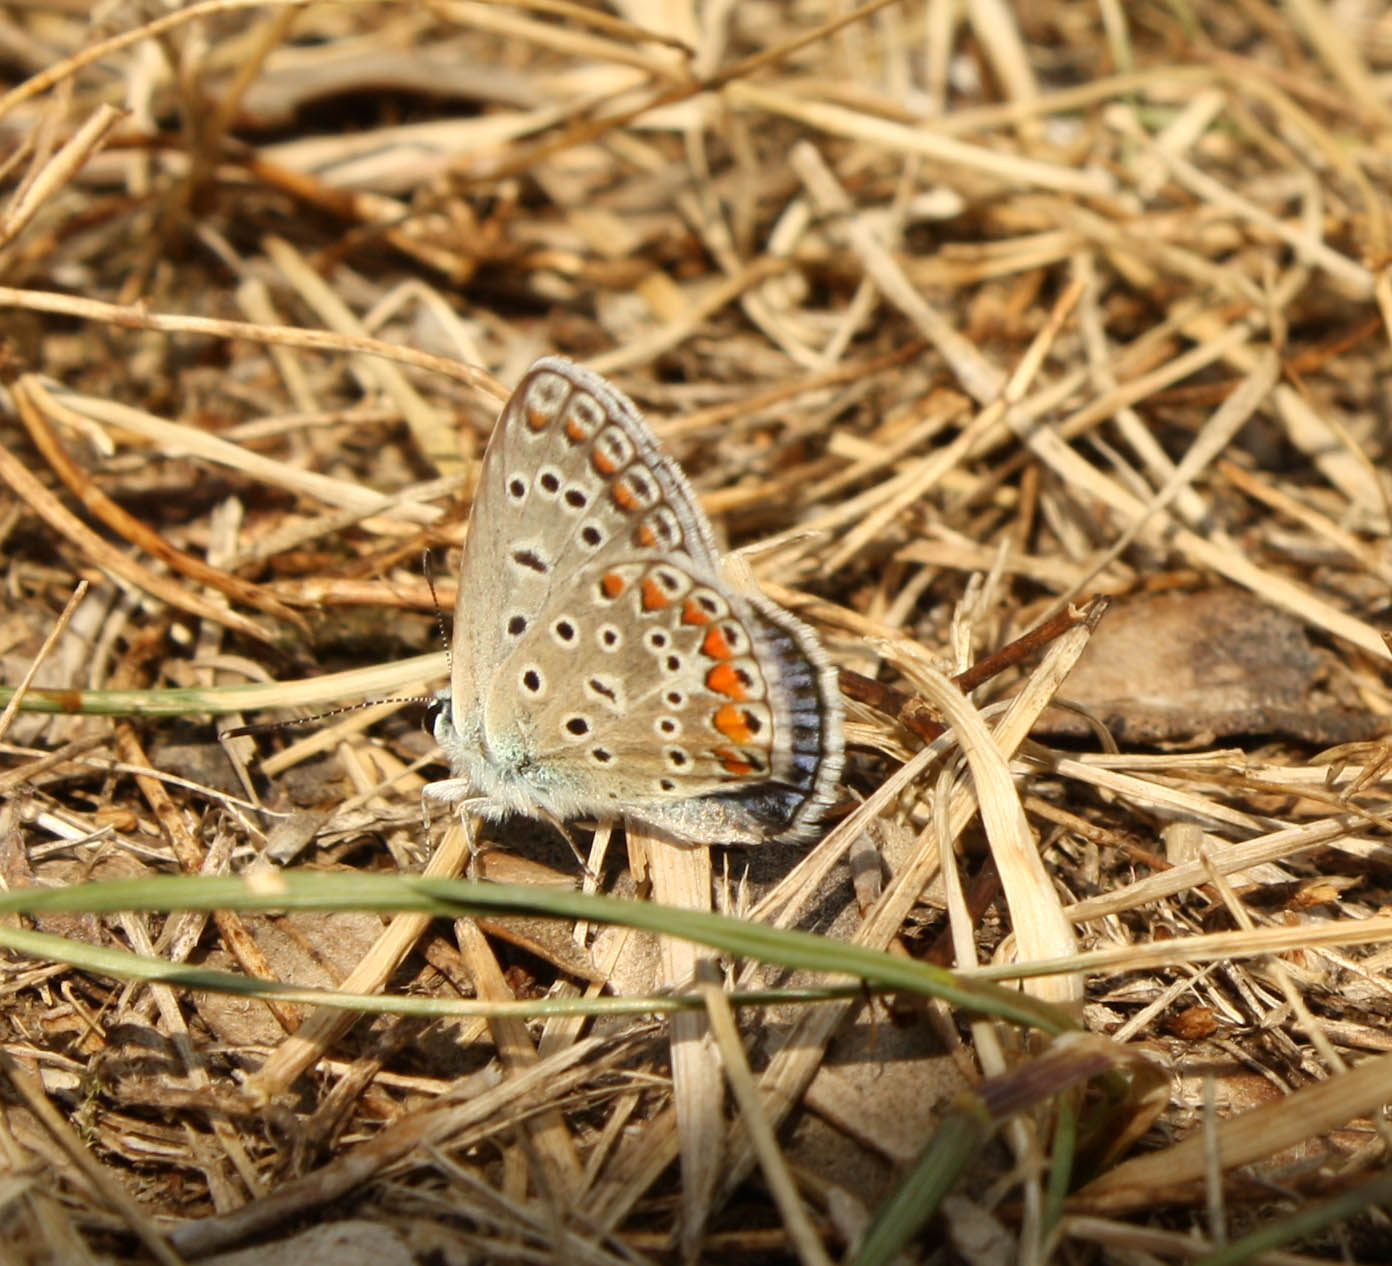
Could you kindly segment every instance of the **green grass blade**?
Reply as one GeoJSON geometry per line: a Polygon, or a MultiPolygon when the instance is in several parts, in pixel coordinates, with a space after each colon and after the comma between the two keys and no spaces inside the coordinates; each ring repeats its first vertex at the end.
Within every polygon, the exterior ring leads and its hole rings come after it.
{"type": "Polygon", "coordinates": [[[1054,1033],[1077,1027],[1062,1011],[1017,991],[988,982],[965,979],[948,970],[804,932],[772,928],[731,917],[609,897],[520,886],[390,875],[336,874],[286,870],[250,880],[237,877],[167,876],[86,884],[60,889],[23,889],[0,893],[0,914],[197,910],[359,910],[383,913],[412,912],[442,917],[511,913],[622,924],[650,932],[678,936],[735,955],[804,970],[856,977],[873,990],[901,991],[935,997],[978,1014],[991,1015],[1054,1033]]]}

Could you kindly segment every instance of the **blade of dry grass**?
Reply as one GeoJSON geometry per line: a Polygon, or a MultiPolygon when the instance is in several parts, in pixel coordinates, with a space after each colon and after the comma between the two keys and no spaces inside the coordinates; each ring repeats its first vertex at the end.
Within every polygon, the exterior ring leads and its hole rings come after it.
{"type": "MultiPolygon", "coordinates": [[[[1252,1163],[1343,1124],[1353,1118],[1380,1110],[1386,1102],[1392,1063],[1391,1055],[1376,1057],[1320,1083],[1295,1090],[1274,1102],[1218,1123],[1217,1145],[1223,1171],[1252,1163]]],[[[1129,1159],[1087,1185],[1070,1200],[1070,1209],[1097,1214],[1108,1214],[1182,1199],[1186,1188],[1204,1181],[1207,1139],[1198,1133],[1161,1151],[1129,1159]]]]}
{"type": "Polygon", "coordinates": [[[295,626],[306,635],[309,630],[303,618],[261,588],[170,545],[159,533],[153,531],[103,493],[65,452],[43,414],[43,405],[54,401],[33,376],[25,376],[12,389],[20,415],[33,442],[58,477],[88,511],[128,541],[190,579],[210,587],[230,600],[241,602],[295,626]]]}
{"type": "MultiPolygon", "coordinates": [[[[722,1082],[724,1071],[707,1014],[685,1014],[671,1017],[670,1039],[673,1093],[682,1177],[680,1248],[684,1260],[694,1262],[699,1257],[711,1211],[711,1200],[722,1162],[725,1122],[722,1082]]],[[[709,848],[684,846],[628,827],[629,847],[644,849],[654,899],[665,905],[703,911],[711,909],[712,869],[709,848]]],[[[691,942],[665,937],[660,941],[662,979],[656,982],[660,988],[685,988],[694,980],[700,985],[720,978],[713,958],[691,942]]]]}
{"type": "MultiPolygon", "coordinates": [[[[0,446],[0,476],[29,507],[87,558],[103,569],[125,580],[178,610],[202,618],[215,620],[263,642],[274,641],[273,632],[258,623],[209,601],[154,573],[109,544],[69,512],[7,448],[0,446]]],[[[27,407],[18,393],[15,398],[19,409],[27,407]]]]}
{"type": "MultiPolygon", "coordinates": [[[[581,1167],[563,1113],[553,1108],[530,1117],[524,1126],[529,1135],[537,1167],[534,1177],[537,1187],[562,1209],[570,1209],[581,1188],[581,1167]]],[[[472,919],[460,919],[454,924],[461,951],[479,1000],[512,1001],[514,996],[489,945],[472,919]]],[[[499,1016],[488,1022],[500,1061],[513,1078],[535,1067],[541,1061],[524,1021],[499,1016]]]]}

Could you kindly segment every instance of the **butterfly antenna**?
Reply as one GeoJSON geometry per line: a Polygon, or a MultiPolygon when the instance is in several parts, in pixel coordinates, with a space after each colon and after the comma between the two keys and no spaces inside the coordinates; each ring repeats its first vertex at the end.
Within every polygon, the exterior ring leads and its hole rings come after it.
{"type": "Polygon", "coordinates": [[[423,572],[434,604],[437,631],[445,653],[447,665],[452,668],[452,652],[449,632],[446,627],[442,610],[435,585],[430,550],[425,550],[422,559],[423,572]]]}
{"type": "MultiPolygon", "coordinates": [[[[438,697],[433,696],[407,696],[368,700],[287,721],[264,722],[235,727],[223,732],[222,738],[268,733],[293,726],[328,719],[365,708],[390,703],[406,704],[417,703],[430,707],[439,704],[438,697]]],[[[452,663],[450,644],[435,584],[430,552],[425,549],[422,556],[423,571],[434,605],[437,630],[444,648],[447,664],[452,663]]]]}
{"type": "Polygon", "coordinates": [[[431,705],[437,701],[431,696],[406,696],[368,700],[289,720],[262,722],[230,728],[221,734],[225,738],[273,732],[294,726],[322,720],[384,704],[402,704],[417,703],[431,705]]]}

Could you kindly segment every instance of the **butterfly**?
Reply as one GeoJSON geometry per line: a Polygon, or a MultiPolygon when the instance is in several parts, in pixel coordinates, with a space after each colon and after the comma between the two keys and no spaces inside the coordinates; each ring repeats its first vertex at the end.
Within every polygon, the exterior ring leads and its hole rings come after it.
{"type": "Polygon", "coordinates": [[[813,631],[779,605],[731,578],[716,549],[711,526],[679,466],[666,457],[633,403],[603,378],[557,356],[533,364],[505,406],[487,445],[461,560],[449,688],[439,694],[433,733],[451,765],[452,777],[427,785],[426,795],[495,819],[513,813],[560,822],[574,818],[624,819],[688,842],[748,844],[814,838],[844,763],[843,714],[835,671],[813,631]]]}

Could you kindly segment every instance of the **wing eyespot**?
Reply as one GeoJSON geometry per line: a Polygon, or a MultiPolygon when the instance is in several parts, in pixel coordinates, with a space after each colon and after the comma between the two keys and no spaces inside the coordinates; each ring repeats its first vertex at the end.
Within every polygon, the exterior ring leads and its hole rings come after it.
{"type": "Polygon", "coordinates": [[[577,392],[572,399],[562,421],[564,434],[571,445],[578,445],[591,439],[603,426],[607,416],[602,405],[590,395],[577,392]]]}
{"type": "Polygon", "coordinates": [[[565,378],[553,372],[544,372],[536,375],[527,391],[522,411],[527,429],[535,434],[544,431],[554,419],[557,411],[569,390],[569,385],[565,378]]]}
{"type": "Polygon", "coordinates": [[[634,541],[640,548],[673,551],[682,546],[683,538],[678,518],[668,505],[658,504],[645,515],[634,531],[634,541]]]}
{"type": "Polygon", "coordinates": [[[596,435],[590,454],[591,464],[597,473],[606,479],[611,477],[633,460],[636,451],[633,443],[622,429],[617,425],[606,427],[596,435]]]}

